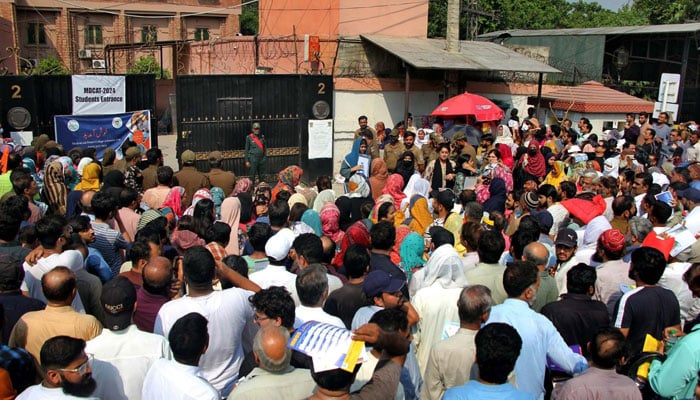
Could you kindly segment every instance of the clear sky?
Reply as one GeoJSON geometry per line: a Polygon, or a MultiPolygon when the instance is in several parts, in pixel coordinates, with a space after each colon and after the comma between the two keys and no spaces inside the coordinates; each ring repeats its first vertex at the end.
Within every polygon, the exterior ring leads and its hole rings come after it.
{"type": "Polygon", "coordinates": [[[599,1],[591,0],[586,0],[584,1],[593,2],[597,2],[603,7],[611,10],[616,11],[622,6],[628,3],[632,4],[632,0],[597,0],[599,1]]]}

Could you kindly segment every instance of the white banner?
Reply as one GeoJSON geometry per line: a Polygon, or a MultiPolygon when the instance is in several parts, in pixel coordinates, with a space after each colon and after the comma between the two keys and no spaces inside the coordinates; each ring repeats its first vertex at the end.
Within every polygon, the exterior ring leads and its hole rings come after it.
{"type": "Polygon", "coordinates": [[[72,75],[73,115],[86,115],[115,114],[126,113],[126,108],[125,97],[126,93],[125,82],[125,76],[103,75],[72,75]]]}

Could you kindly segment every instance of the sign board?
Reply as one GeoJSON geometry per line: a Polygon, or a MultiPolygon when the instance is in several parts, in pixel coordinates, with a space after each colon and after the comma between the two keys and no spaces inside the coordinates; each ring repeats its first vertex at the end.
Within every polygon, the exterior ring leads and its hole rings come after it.
{"type": "Polygon", "coordinates": [[[669,122],[676,121],[676,117],[678,114],[679,108],[678,104],[667,103],[664,110],[663,103],[659,102],[655,102],[654,105],[653,118],[658,118],[658,116],[663,110],[669,114],[670,120],[669,122]]]}
{"type": "Polygon", "coordinates": [[[126,110],[126,89],[125,76],[103,75],[72,75],[72,93],[73,115],[94,115],[115,114],[124,113],[126,110]]]}
{"type": "Polygon", "coordinates": [[[151,146],[150,110],[143,110],[126,113],[108,115],[86,116],[69,115],[65,116],[55,116],[54,121],[56,141],[66,149],[77,147],[87,148],[91,147],[96,149],[98,158],[102,158],[104,150],[108,147],[115,149],[119,158],[121,145],[127,140],[135,141],[144,154],[151,146]]]}
{"type": "Polygon", "coordinates": [[[316,59],[320,54],[320,36],[310,35],[306,34],[304,40],[304,61],[311,61],[316,59]]]}
{"type": "Polygon", "coordinates": [[[333,122],[332,118],[327,120],[308,120],[308,159],[327,158],[333,158],[333,122]]]}
{"type": "Polygon", "coordinates": [[[659,89],[657,100],[663,103],[664,101],[664,92],[666,92],[666,103],[678,103],[678,97],[680,86],[681,78],[680,74],[663,73],[660,80],[659,89]]]}

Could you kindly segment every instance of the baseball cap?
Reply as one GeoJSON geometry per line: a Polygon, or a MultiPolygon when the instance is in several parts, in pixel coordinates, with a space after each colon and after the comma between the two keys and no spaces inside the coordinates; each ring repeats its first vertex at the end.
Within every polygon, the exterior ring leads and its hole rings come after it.
{"type": "Polygon", "coordinates": [[[287,257],[294,240],[294,233],[289,228],[284,228],[268,239],[265,248],[265,252],[267,256],[275,261],[282,261],[287,257]]]}
{"type": "Polygon", "coordinates": [[[104,323],[105,327],[111,330],[121,330],[126,328],[131,324],[132,314],[134,310],[136,301],[136,291],[132,283],[126,277],[118,276],[107,283],[103,286],[100,301],[105,313],[104,318],[104,323]]]}
{"type": "Polygon", "coordinates": [[[403,279],[393,277],[383,270],[375,270],[366,275],[361,288],[367,297],[372,298],[381,294],[382,293],[393,293],[399,291],[404,286],[405,282],[403,279]]]}
{"type": "Polygon", "coordinates": [[[540,232],[548,232],[552,228],[553,222],[553,218],[550,212],[546,210],[540,211],[531,211],[531,215],[537,222],[540,228],[540,232]]]}
{"type": "Polygon", "coordinates": [[[684,198],[692,201],[695,203],[700,203],[700,190],[691,187],[688,188],[683,190],[678,190],[676,195],[680,198],[684,198]]]}
{"type": "Polygon", "coordinates": [[[208,154],[208,159],[213,161],[217,161],[223,159],[222,154],[221,152],[217,150],[218,151],[213,151],[208,154]]]}
{"type": "Polygon", "coordinates": [[[130,147],[126,150],[125,155],[128,158],[141,157],[141,152],[139,148],[135,146],[131,146],[133,147],[130,147]]]}
{"type": "Polygon", "coordinates": [[[462,132],[456,132],[452,139],[454,141],[461,140],[465,140],[466,138],[465,134],[462,132]]]}
{"type": "Polygon", "coordinates": [[[600,243],[603,247],[609,251],[614,252],[618,252],[622,251],[625,246],[625,237],[619,230],[615,229],[608,229],[602,233],[599,239],[600,243]]]}
{"type": "Polygon", "coordinates": [[[398,137],[399,135],[399,130],[397,129],[393,129],[392,131],[391,129],[390,136],[398,137]]]}
{"type": "Polygon", "coordinates": [[[253,122],[252,129],[260,129],[260,123],[256,122],[254,124],[253,122]]]}
{"type": "Polygon", "coordinates": [[[575,231],[569,228],[562,228],[557,234],[555,241],[555,245],[562,245],[570,248],[577,247],[578,237],[575,231]]]}
{"type": "Polygon", "coordinates": [[[194,152],[191,150],[185,150],[181,155],[181,161],[184,163],[192,163],[194,162],[196,157],[194,152]]]}

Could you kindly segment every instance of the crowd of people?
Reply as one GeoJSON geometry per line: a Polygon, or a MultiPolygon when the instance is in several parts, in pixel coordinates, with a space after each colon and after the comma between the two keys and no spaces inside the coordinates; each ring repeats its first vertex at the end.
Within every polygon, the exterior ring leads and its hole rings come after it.
{"type": "Polygon", "coordinates": [[[130,142],[99,157],[94,149],[65,149],[43,134],[26,148],[3,143],[0,164],[0,321],[3,325],[0,358],[0,398],[201,399],[589,399],[694,398],[700,369],[700,300],[700,189],[700,129],[694,121],[671,125],[665,112],[652,124],[646,114],[628,114],[625,130],[596,133],[587,118],[546,127],[531,113],[521,121],[514,109],[509,120],[475,139],[460,132],[447,138],[441,122],[417,129],[410,120],[389,130],[379,121],[373,130],[361,115],[351,152],[343,160],[338,174],[344,190],[334,190],[332,176],[316,176],[314,188],[302,185],[303,169],[292,164],[279,172],[277,182],[254,181],[224,169],[220,151],[207,154],[208,169],[198,170],[194,151],[182,151],[179,171],[164,165],[162,151],[153,147],[144,154],[130,142]],[[289,345],[296,330],[312,320],[351,331],[354,339],[366,342],[367,351],[352,371],[327,367],[329,360],[312,358],[289,345]],[[649,351],[657,355],[640,377],[628,367],[649,351]]]}

